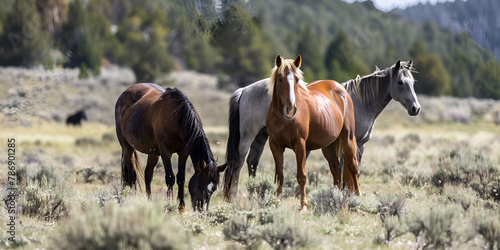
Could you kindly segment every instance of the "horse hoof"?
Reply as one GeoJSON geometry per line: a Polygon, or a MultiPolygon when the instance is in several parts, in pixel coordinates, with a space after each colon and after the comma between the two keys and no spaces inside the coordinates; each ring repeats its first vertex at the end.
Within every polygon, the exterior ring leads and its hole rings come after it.
{"type": "Polygon", "coordinates": [[[186,213],[186,211],[185,207],[179,207],[178,209],[180,214],[182,214],[186,213]]]}
{"type": "Polygon", "coordinates": [[[308,210],[306,205],[302,205],[300,211],[302,212],[306,212],[308,210]]]}

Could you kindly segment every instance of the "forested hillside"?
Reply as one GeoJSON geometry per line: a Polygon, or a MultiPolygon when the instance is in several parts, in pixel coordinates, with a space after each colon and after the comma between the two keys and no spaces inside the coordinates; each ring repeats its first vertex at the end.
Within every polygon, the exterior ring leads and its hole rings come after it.
{"type": "Polygon", "coordinates": [[[476,42],[484,48],[492,51],[496,58],[500,60],[500,16],[497,14],[500,9],[500,1],[494,0],[476,0],[470,1],[456,0],[452,2],[439,3],[435,5],[427,4],[421,4],[402,10],[399,9],[395,11],[412,20],[423,22],[429,20],[434,22],[439,26],[446,27],[455,32],[461,32],[466,31],[470,33],[476,42]]]}
{"type": "Polygon", "coordinates": [[[431,95],[473,96],[500,99],[500,65],[491,52],[483,49],[475,43],[469,33],[454,33],[446,29],[442,29],[432,22],[416,23],[393,13],[387,13],[377,10],[371,1],[349,4],[339,0],[292,1],[288,0],[225,0],[217,1],[205,0],[112,0],[108,1],[92,0],[87,1],[73,0],[8,0],[1,3],[0,18],[0,65],[59,67],[80,67],[80,77],[98,75],[102,64],[114,63],[132,68],[138,81],[152,81],[160,75],[175,69],[184,68],[219,75],[219,85],[222,89],[229,84],[243,86],[268,75],[277,53],[291,58],[300,53],[303,57],[303,68],[307,81],[324,78],[329,78],[342,81],[372,72],[376,66],[387,67],[401,59],[406,60],[413,59],[417,72],[417,91],[431,95]]]}

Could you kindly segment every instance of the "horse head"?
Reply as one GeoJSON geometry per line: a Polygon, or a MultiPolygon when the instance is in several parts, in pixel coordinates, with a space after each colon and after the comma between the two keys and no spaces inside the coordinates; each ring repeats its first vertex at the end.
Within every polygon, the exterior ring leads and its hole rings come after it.
{"type": "Polygon", "coordinates": [[[270,91],[275,92],[276,96],[283,107],[283,113],[286,119],[292,119],[295,115],[297,111],[295,90],[295,86],[302,80],[302,71],[299,69],[301,65],[301,57],[299,54],[295,60],[287,59],[283,59],[279,54],[275,60],[275,65],[270,81],[270,91]]]}
{"type": "Polygon", "coordinates": [[[391,74],[390,92],[392,99],[393,99],[399,102],[406,108],[409,115],[412,116],[416,116],[419,112],[421,108],[420,104],[418,101],[417,96],[414,90],[414,84],[415,80],[411,72],[413,64],[412,59],[408,62],[402,62],[399,59],[396,64],[393,66],[391,74]]]}
{"type": "Polygon", "coordinates": [[[78,116],[82,119],[87,120],[87,118],[84,110],[82,110],[78,112],[78,116]]]}
{"type": "Polygon", "coordinates": [[[212,161],[207,164],[203,162],[203,166],[195,168],[197,170],[190,180],[189,183],[189,190],[194,210],[202,211],[205,203],[207,212],[212,194],[217,190],[217,188],[219,181],[219,174],[225,170],[228,164],[226,163],[222,165],[217,166],[215,161],[212,161]]]}

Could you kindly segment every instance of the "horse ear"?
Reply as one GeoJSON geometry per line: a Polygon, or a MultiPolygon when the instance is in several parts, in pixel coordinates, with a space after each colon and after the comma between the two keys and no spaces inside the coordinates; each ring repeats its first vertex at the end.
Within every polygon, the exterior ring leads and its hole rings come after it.
{"type": "Polygon", "coordinates": [[[395,69],[398,70],[401,68],[401,60],[398,60],[395,66],[395,69]]]}
{"type": "Polygon", "coordinates": [[[280,65],[281,67],[282,59],[280,55],[278,55],[275,60],[275,64],[279,69],[280,65]]]}
{"type": "Polygon", "coordinates": [[[226,163],[217,167],[218,172],[222,172],[225,171],[226,167],[227,169],[228,163],[226,163]]]}
{"type": "Polygon", "coordinates": [[[298,68],[300,68],[301,64],[301,57],[299,53],[297,57],[294,61],[294,65],[298,68]]]}
{"type": "Polygon", "coordinates": [[[407,68],[410,69],[411,69],[413,64],[413,60],[410,60],[407,65],[407,68]]]}

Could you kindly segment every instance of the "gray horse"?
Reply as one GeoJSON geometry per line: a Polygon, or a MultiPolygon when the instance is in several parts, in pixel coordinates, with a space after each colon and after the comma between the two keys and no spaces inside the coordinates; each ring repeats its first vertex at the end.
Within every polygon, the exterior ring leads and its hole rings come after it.
{"type": "MultiPolygon", "coordinates": [[[[265,126],[266,116],[271,100],[267,87],[268,78],[256,82],[243,88],[236,90],[231,97],[229,113],[229,135],[226,154],[226,160],[229,166],[225,173],[224,184],[224,194],[227,201],[236,195],[240,171],[247,152],[250,150],[247,160],[249,175],[254,177],[258,163],[269,135],[265,126]]],[[[409,116],[416,116],[421,109],[414,88],[414,79],[411,72],[413,61],[403,62],[399,61],[395,64],[383,70],[376,69],[372,74],[342,83],[351,96],[354,105],[355,119],[355,132],[358,150],[358,162],[361,162],[365,143],[369,141],[375,124],[375,120],[392,99],[401,103],[407,110],[409,116]]]]}

